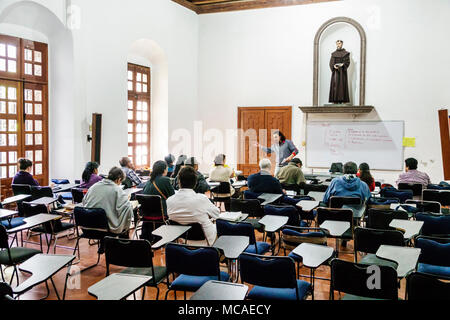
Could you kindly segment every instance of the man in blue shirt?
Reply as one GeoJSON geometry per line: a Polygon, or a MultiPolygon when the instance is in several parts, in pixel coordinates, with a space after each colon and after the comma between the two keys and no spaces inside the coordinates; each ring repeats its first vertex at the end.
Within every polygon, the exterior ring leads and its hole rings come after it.
{"type": "Polygon", "coordinates": [[[352,162],[347,162],[344,166],[344,176],[333,179],[325,194],[323,201],[324,203],[328,204],[329,200],[332,196],[353,197],[359,197],[364,202],[368,200],[371,196],[371,193],[367,184],[363,182],[356,176],[357,172],[357,167],[356,163],[352,162]]]}
{"type": "Polygon", "coordinates": [[[284,194],[280,181],[271,175],[271,163],[269,159],[262,159],[259,164],[261,171],[258,173],[249,176],[247,181],[249,190],[254,193],[259,194],[265,193],[278,194],[284,194]]]}

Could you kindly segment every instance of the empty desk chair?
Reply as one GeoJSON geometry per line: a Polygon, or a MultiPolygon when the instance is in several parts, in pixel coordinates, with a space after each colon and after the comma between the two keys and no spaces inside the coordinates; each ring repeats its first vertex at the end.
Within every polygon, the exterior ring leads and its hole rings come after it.
{"type": "MultiPolygon", "coordinates": [[[[349,240],[353,239],[353,211],[350,209],[345,209],[323,208],[319,207],[317,210],[318,214],[317,215],[317,222],[319,226],[323,223],[328,220],[349,222],[351,227],[339,238],[345,240],[349,240]]],[[[328,237],[333,237],[332,235],[328,237]]]]}
{"type": "Polygon", "coordinates": [[[330,290],[331,300],[334,300],[334,291],[338,291],[345,294],[343,300],[364,300],[379,299],[398,300],[398,292],[397,273],[395,269],[389,266],[379,266],[380,274],[379,278],[380,282],[380,289],[374,288],[369,288],[368,283],[368,279],[374,274],[367,269],[373,266],[344,261],[339,259],[335,259],[331,261],[331,281],[330,290]]]}
{"type": "Polygon", "coordinates": [[[397,198],[392,198],[376,197],[372,197],[368,199],[367,204],[367,208],[369,209],[373,208],[374,209],[389,210],[392,203],[393,204],[400,204],[400,200],[397,198]]]}
{"type": "Polygon", "coordinates": [[[367,225],[366,223],[367,228],[386,230],[395,230],[389,226],[389,225],[393,219],[399,219],[408,220],[408,213],[404,211],[389,210],[369,209],[368,212],[367,225]]]}
{"type": "Polygon", "coordinates": [[[355,261],[357,263],[372,265],[385,265],[390,266],[396,269],[398,265],[394,262],[376,257],[376,253],[381,245],[402,246],[404,245],[404,237],[402,232],[394,230],[383,230],[364,228],[357,227],[354,231],[354,239],[355,261]],[[359,261],[358,257],[359,253],[363,253],[365,254],[359,261]]]}
{"type": "Polygon", "coordinates": [[[422,195],[423,185],[418,183],[399,183],[398,186],[398,190],[411,190],[413,194],[414,197],[421,197],[422,195]]]}
{"type": "MultiPolygon", "coordinates": [[[[54,240],[53,250],[56,254],[57,241],[60,236],[68,234],[64,233],[71,229],[75,228],[75,224],[66,222],[63,222],[59,219],[44,224],[31,229],[30,231],[40,234],[50,235],[50,240],[46,237],[48,248],[46,253],[49,253],[51,241],[54,240]]],[[[23,208],[23,212],[25,217],[30,217],[39,214],[43,213],[47,214],[51,214],[48,209],[45,205],[34,205],[27,202],[22,203],[23,208]]],[[[41,241],[41,251],[42,249],[42,239],[41,241]]]]}
{"type": "Polygon", "coordinates": [[[424,273],[450,278],[450,238],[439,238],[425,237],[421,236],[416,239],[415,247],[421,249],[417,271],[424,273]]]}
{"type": "Polygon", "coordinates": [[[188,232],[180,236],[180,239],[184,239],[186,244],[187,244],[188,241],[205,241],[209,244],[207,245],[213,245],[208,243],[207,238],[201,225],[201,224],[197,223],[185,225],[179,223],[172,220],[168,220],[167,224],[172,225],[178,225],[189,226],[191,227],[188,232]]]}
{"type": "Polygon", "coordinates": [[[78,249],[78,257],[81,259],[79,243],[80,239],[93,240],[97,241],[98,247],[98,257],[96,263],[82,270],[82,272],[97,266],[100,260],[100,255],[104,253],[103,241],[106,236],[116,236],[109,231],[108,219],[104,210],[100,208],[93,208],[75,207],[74,212],[74,216],[77,234],[77,238],[75,248],[73,253],[74,255],[78,249]]]}
{"type": "Polygon", "coordinates": [[[417,200],[407,200],[406,203],[407,204],[415,205],[417,209],[417,212],[424,212],[441,213],[441,204],[438,202],[433,201],[417,200]]]}
{"type": "Polygon", "coordinates": [[[445,300],[450,301],[450,278],[444,278],[433,275],[417,272],[413,272],[407,276],[406,291],[408,301],[409,300],[415,300],[419,301],[428,300],[445,300]]]}
{"type": "Polygon", "coordinates": [[[412,190],[399,190],[391,186],[387,186],[383,188],[382,188],[380,192],[381,197],[388,198],[398,198],[402,204],[403,203],[409,199],[413,199],[413,194],[412,190]]]}
{"type": "Polygon", "coordinates": [[[361,205],[362,203],[361,198],[357,197],[347,197],[335,196],[330,197],[329,206],[331,208],[341,208],[345,205],[361,205]]]}
{"type": "MultiPolygon", "coordinates": [[[[327,234],[325,230],[320,228],[305,227],[287,226],[282,227],[281,236],[281,245],[284,251],[284,255],[286,256],[288,251],[291,251],[303,243],[308,243],[322,245],[327,246],[327,234]]],[[[297,266],[297,275],[299,275],[300,262],[302,262],[302,258],[292,252],[287,255],[290,257],[296,262],[297,266]]]]}
{"type": "Polygon", "coordinates": [[[301,221],[300,216],[299,210],[294,206],[290,205],[267,205],[265,206],[264,207],[264,211],[265,215],[284,216],[288,217],[288,222],[285,224],[289,225],[296,226],[301,226],[306,227],[307,225],[305,222],[301,221]]]}
{"type": "Polygon", "coordinates": [[[264,229],[262,225],[258,223],[259,219],[264,216],[264,211],[259,200],[255,199],[231,199],[230,210],[232,212],[241,212],[250,216],[245,221],[252,224],[254,228],[261,232],[263,232],[264,229]]]}
{"type": "Polygon", "coordinates": [[[3,225],[0,225],[0,271],[3,283],[5,281],[2,266],[13,266],[14,270],[11,276],[10,283],[11,284],[14,278],[14,275],[16,275],[17,285],[19,285],[19,280],[17,266],[18,265],[42,251],[36,249],[21,247],[14,247],[10,248],[8,242],[8,235],[7,231],[3,225]]]}
{"type": "Polygon", "coordinates": [[[249,245],[245,252],[249,253],[264,254],[270,250],[270,244],[265,242],[257,242],[256,240],[253,226],[249,223],[246,222],[234,223],[218,219],[216,222],[217,230],[217,237],[226,236],[245,236],[249,237],[249,245]]]}
{"type": "Polygon", "coordinates": [[[416,213],[416,220],[425,222],[421,231],[421,235],[437,237],[444,237],[442,238],[450,237],[450,215],[441,215],[430,213],[416,213]]]}
{"type": "MultiPolygon", "coordinates": [[[[106,276],[109,276],[110,272],[110,265],[125,267],[127,268],[121,271],[121,273],[127,274],[151,276],[152,278],[146,285],[157,289],[156,299],[159,300],[159,291],[158,284],[164,280],[166,276],[166,268],[161,266],[153,266],[153,254],[151,244],[146,240],[133,240],[105,237],[106,276]]],[[[142,297],[144,300],[145,292],[145,288],[142,297]]]]}
{"type": "Polygon", "coordinates": [[[224,203],[225,209],[225,211],[230,211],[231,191],[231,187],[230,182],[220,182],[219,186],[214,188],[211,190],[213,197],[213,201],[217,206],[218,202],[219,204],[224,203]]]}
{"type": "Polygon", "coordinates": [[[295,268],[295,263],[293,259],[289,257],[273,257],[244,253],[239,257],[240,271],[242,282],[250,284],[254,286],[247,296],[248,299],[257,300],[305,300],[312,292],[312,288],[310,283],[302,280],[297,280],[295,268]]]}
{"type": "Polygon", "coordinates": [[[220,254],[218,249],[212,247],[192,246],[170,243],[166,246],[165,253],[166,257],[167,279],[168,289],[165,296],[166,301],[169,292],[173,290],[176,298],[176,292],[180,291],[184,292],[184,297],[186,300],[186,292],[195,292],[203,285],[210,280],[229,281],[230,277],[228,273],[220,271],[219,264],[220,254]],[[169,277],[171,274],[174,279],[170,284],[169,277]]]}
{"type": "Polygon", "coordinates": [[[45,187],[33,186],[32,185],[31,190],[32,199],[35,200],[45,197],[48,197],[53,198],[54,196],[52,189],[49,187],[45,187]]]}

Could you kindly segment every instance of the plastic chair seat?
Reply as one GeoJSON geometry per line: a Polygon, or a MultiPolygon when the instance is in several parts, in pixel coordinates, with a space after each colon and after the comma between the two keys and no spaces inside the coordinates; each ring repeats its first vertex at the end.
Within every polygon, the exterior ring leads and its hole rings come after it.
{"type": "Polygon", "coordinates": [[[257,254],[261,254],[261,255],[269,251],[271,246],[270,245],[269,243],[263,242],[256,242],[256,244],[249,245],[245,251],[244,252],[248,253],[257,254]],[[256,251],[257,248],[257,253],[256,251]]]}
{"type": "Polygon", "coordinates": [[[37,254],[41,253],[41,251],[36,249],[20,247],[12,247],[14,248],[10,248],[11,257],[12,261],[9,260],[8,250],[4,250],[0,251],[0,264],[3,265],[10,265],[11,261],[14,264],[19,264],[27,260],[37,254]]]}
{"type": "MultiPolygon", "coordinates": [[[[120,273],[127,274],[139,275],[148,276],[153,276],[152,269],[153,268],[139,268],[129,267],[131,268],[127,268],[120,272],[120,273]]],[[[148,283],[148,285],[158,284],[159,283],[166,277],[167,273],[166,267],[161,267],[155,266],[154,269],[155,278],[154,279],[152,278],[148,283]]]]}
{"type": "Polygon", "coordinates": [[[450,266],[440,266],[429,264],[423,263],[419,263],[417,271],[423,273],[431,274],[439,276],[450,277],[450,266]]]}
{"type": "Polygon", "coordinates": [[[25,224],[24,219],[23,217],[14,217],[16,218],[12,218],[10,222],[6,220],[0,222],[6,229],[12,229],[22,225],[25,224]]]}
{"type": "MultiPolygon", "coordinates": [[[[275,288],[258,286],[254,286],[252,290],[248,294],[247,298],[255,300],[297,300],[296,289],[294,288],[275,288]]],[[[301,300],[305,299],[306,295],[311,291],[311,283],[301,280],[297,280],[297,284],[298,292],[299,293],[298,298],[301,300]]]]}
{"type": "Polygon", "coordinates": [[[229,281],[230,277],[228,273],[221,271],[219,280],[217,276],[196,276],[181,274],[174,280],[170,286],[170,290],[181,291],[187,291],[191,292],[196,291],[203,285],[210,280],[229,281]]]}

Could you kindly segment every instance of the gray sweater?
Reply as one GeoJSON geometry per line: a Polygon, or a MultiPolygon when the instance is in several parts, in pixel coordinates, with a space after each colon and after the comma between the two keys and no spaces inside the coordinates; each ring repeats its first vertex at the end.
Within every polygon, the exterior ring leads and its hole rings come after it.
{"type": "Polygon", "coordinates": [[[111,233],[120,234],[129,229],[133,213],[132,205],[129,200],[127,194],[123,191],[121,187],[117,185],[112,181],[108,179],[104,179],[91,187],[83,200],[83,206],[89,208],[100,208],[104,209],[108,218],[109,226],[111,233]]]}

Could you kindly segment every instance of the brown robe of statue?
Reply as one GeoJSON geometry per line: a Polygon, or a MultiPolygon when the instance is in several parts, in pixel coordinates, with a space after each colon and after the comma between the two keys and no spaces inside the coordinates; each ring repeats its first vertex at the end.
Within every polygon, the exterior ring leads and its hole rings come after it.
{"type": "Polygon", "coordinates": [[[348,103],[350,102],[348,86],[348,81],[347,70],[350,65],[350,53],[343,49],[339,49],[332,53],[330,62],[330,66],[332,73],[331,84],[330,88],[329,101],[331,103],[348,103]],[[335,64],[339,64],[341,63],[344,65],[336,70],[334,67],[335,64]]]}

